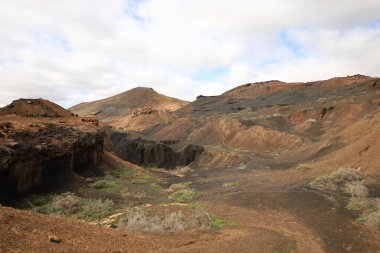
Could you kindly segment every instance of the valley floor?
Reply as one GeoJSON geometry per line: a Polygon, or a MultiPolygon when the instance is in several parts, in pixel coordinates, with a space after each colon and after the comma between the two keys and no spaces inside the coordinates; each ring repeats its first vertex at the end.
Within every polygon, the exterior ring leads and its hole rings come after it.
{"type": "MultiPolygon", "coordinates": [[[[199,198],[187,203],[177,205],[181,208],[201,208],[231,222],[235,225],[204,231],[193,229],[178,233],[169,233],[161,235],[147,233],[127,232],[121,229],[114,229],[74,219],[52,217],[6,207],[0,207],[0,252],[282,252],[380,252],[380,231],[356,223],[353,214],[349,213],[339,201],[314,191],[307,186],[313,176],[313,172],[294,169],[276,169],[232,168],[222,169],[208,169],[189,171],[180,177],[157,171],[150,171],[151,179],[164,188],[175,183],[191,182],[191,187],[199,193],[199,198]],[[63,242],[53,243],[47,238],[52,235],[59,237],[63,242]]],[[[141,201],[152,209],[158,209],[175,201],[158,200],[158,195],[141,201]]],[[[75,182],[69,190],[84,195],[92,193],[85,180],[81,183],[75,182]]],[[[109,154],[107,157],[108,169],[115,164],[132,166],[109,154]]],[[[123,200],[117,200],[117,193],[108,192],[107,196],[115,200],[116,205],[123,206],[123,200]]],[[[138,188],[143,192],[143,183],[138,188]]],[[[133,185],[129,188],[133,192],[133,185]]]]}

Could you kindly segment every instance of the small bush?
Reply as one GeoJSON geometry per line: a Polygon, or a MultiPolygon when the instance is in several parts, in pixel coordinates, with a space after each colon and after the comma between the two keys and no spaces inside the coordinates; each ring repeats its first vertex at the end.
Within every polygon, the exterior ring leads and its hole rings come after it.
{"type": "Polygon", "coordinates": [[[181,190],[187,189],[188,187],[186,185],[182,184],[174,184],[170,185],[170,186],[167,191],[170,192],[175,192],[181,190]]]}
{"type": "Polygon", "coordinates": [[[366,198],[350,198],[350,199],[347,205],[346,206],[347,209],[353,211],[358,211],[363,212],[361,211],[371,210],[374,208],[374,204],[370,202],[372,201],[371,200],[366,198]]]}
{"type": "Polygon", "coordinates": [[[107,192],[111,192],[110,193],[119,191],[121,186],[121,181],[118,179],[114,178],[110,176],[108,176],[101,180],[99,180],[91,184],[90,186],[95,189],[101,189],[107,192]]]}
{"type": "Polygon", "coordinates": [[[345,192],[351,195],[351,197],[359,197],[363,198],[368,197],[368,190],[366,186],[364,185],[362,181],[356,181],[352,182],[349,182],[345,184],[344,192],[345,192]]]}
{"type": "Polygon", "coordinates": [[[55,216],[72,217],[76,217],[80,219],[91,221],[98,220],[110,215],[113,209],[114,204],[112,200],[91,199],[87,199],[81,198],[69,192],[61,195],[52,195],[44,198],[50,200],[39,203],[42,205],[37,205],[36,202],[33,204],[33,210],[42,213],[55,216]]]}
{"type": "Polygon", "coordinates": [[[369,198],[368,195],[369,195],[367,187],[364,185],[363,178],[359,172],[352,168],[342,168],[327,175],[316,178],[310,185],[312,188],[320,190],[333,192],[334,191],[346,193],[350,196],[346,209],[359,213],[361,215],[355,220],[359,223],[374,227],[380,229],[380,198],[369,198]]]}
{"type": "Polygon", "coordinates": [[[182,231],[186,228],[186,223],[183,215],[182,212],[178,211],[179,212],[168,213],[170,214],[166,215],[162,222],[163,226],[165,231],[175,232],[182,231]]]}
{"type": "Polygon", "coordinates": [[[211,229],[212,225],[212,221],[214,216],[206,212],[205,212],[198,210],[197,210],[193,216],[192,222],[193,227],[196,227],[201,229],[202,230],[206,230],[211,229]]]}
{"type": "Polygon", "coordinates": [[[227,221],[212,214],[206,213],[208,212],[197,211],[194,216],[193,221],[193,226],[198,227],[203,230],[212,229],[221,229],[235,226],[235,224],[229,221],[227,221]]]}
{"type": "Polygon", "coordinates": [[[119,220],[117,227],[129,231],[138,231],[142,232],[163,234],[164,233],[173,233],[180,232],[188,228],[194,228],[203,230],[214,229],[221,229],[234,226],[234,223],[219,218],[214,215],[198,210],[195,211],[192,216],[185,217],[181,211],[167,213],[164,217],[154,216],[150,216],[147,210],[141,207],[131,209],[124,217],[119,220]]]}
{"type": "Polygon", "coordinates": [[[364,214],[357,219],[357,222],[363,224],[374,227],[378,229],[380,229],[380,210],[376,210],[378,211],[371,212],[364,214]]]}
{"type": "Polygon", "coordinates": [[[175,192],[181,190],[187,189],[192,183],[193,182],[190,181],[182,183],[177,183],[170,185],[170,186],[167,191],[170,192],[175,192]]]}
{"type": "Polygon", "coordinates": [[[186,227],[186,222],[181,212],[173,212],[168,214],[162,219],[157,216],[149,216],[148,212],[144,209],[140,208],[134,208],[128,213],[126,217],[125,217],[119,221],[119,227],[124,227],[125,230],[132,231],[136,231],[152,233],[159,233],[159,234],[167,232],[178,232],[183,231],[186,227]]]}
{"type": "Polygon", "coordinates": [[[350,198],[350,200],[346,208],[349,210],[360,212],[361,214],[356,220],[358,223],[374,227],[378,229],[380,229],[380,199],[378,198],[361,198],[357,197],[355,198],[350,198]]]}
{"type": "Polygon", "coordinates": [[[311,182],[310,185],[312,188],[317,189],[323,191],[335,191],[340,190],[345,187],[347,183],[352,182],[358,182],[362,180],[362,176],[361,175],[356,169],[350,168],[341,168],[336,171],[331,172],[330,174],[318,177],[311,182]]]}
{"type": "Polygon", "coordinates": [[[231,227],[235,225],[234,223],[230,222],[220,218],[216,217],[214,217],[214,220],[213,218],[211,228],[216,229],[222,229],[227,227],[231,227]]]}
{"type": "Polygon", "coordinates": [[[183,202],[191,201],[192,200],[199,196],[198,192],[194,191],[196,190],[188,189],[183,189],[172,193],[171,195],[170,193],[169,199],[177,201],[182,203],[183,202]]]}
{"type": "Polygon", "coordinates": [[[334,171],[330,174],[330,178],[334,180],[337,183],[342,183],[346,182],[359,181],[363,179],[362,176],[356,169],[352,168],[341,168],[336,171],[334,171]]]}
{"type": "Polygon", "coordinates": [[[149,219],[148,216],[147,211],[143,209],[137,208],[135,208],[130,211],[125,218],[121,219],[119,223],[118,227],[124,227],[126,230],[131,231],[153,232],[161,232],[156,230],[155,223],[156,225],[156,220],[149,219]]]}
{"type": "Polygon", "coordinates": [[[161,192],[163,189],[161,186],[155,183],[151,183],[150,186],[150,188],[157,192],[161,192]]]}
{"type": "Polygon", "coordinates": [[[105,180],[101,180],[97,181],[92,184],[91,185],[92,188],[99,189],[103,189],[109,187],[109,182],[105,180]]]}
{"type": "Polygon", "coordinates": [[[230,188],[234,188],[240,186],[240,182],[238,181],[233,181],[235,182],[230,182],[223,184],[223,187],[230,188]]]}
{"type": "Polygon", "coordinates": [[[98,220],[102,219],[110,215],[113,209],[114,204],[113,201],[108,199],[104,200],[99,199],[97,200],[85,200],[82,205],[82,207],[78,215],[78,218],[91,221],[98,220]]]}
{"type": "Polygon", "coordinates": [[[50,205],[50,212],[58,215],[69,216],[78,213],[78,212],[80,208],[80,198],[70,193],[65,193],[65,194],[54,197],[53,200],[50,205]]]}
{"type": "Polygon", "coordinates": [[[193,202],[195,203],[191,203],[190,208],[193,209],[199,209],[203,206],[198,202],[193,202]]]}

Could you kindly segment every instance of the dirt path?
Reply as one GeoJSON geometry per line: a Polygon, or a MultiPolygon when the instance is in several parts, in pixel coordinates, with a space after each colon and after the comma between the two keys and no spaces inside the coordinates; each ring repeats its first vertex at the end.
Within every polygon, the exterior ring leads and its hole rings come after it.
{"type": "MultiPolygon", "coordinates": [[[[213,178],[194,180],[194,184],[204,191],[202,200],[206,201],[209,210],[222,217],[226,217],[236,222],[238,228],[248,231],[258,231],[270,238],[268,244],[256,252],[329,252],[333,253],[344,252],[380,252],[380,231],[357,224],[352,216],[339,203],[312,191],[305,186],[310,176],[301,173],[295,170],[266,170],[237,172],[232,169],[227,170],[208,171],[205,176],[214,174],[219,176],[213,178]],[[283,243],[279,247],[279,251],[268,246],[273,244],[281,236],[283,243]],[[235,182],[236,187],[226,187],[227,182],[235,182]]],[[[253,241],[249,236],[245,239],[239,239],[253,241]]]]}

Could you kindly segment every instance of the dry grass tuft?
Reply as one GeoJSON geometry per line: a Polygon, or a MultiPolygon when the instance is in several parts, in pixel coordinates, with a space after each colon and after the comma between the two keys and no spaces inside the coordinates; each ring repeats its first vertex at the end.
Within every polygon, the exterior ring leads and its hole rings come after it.
{"type": "Polygon", "coordinates": [[[311,182],[310,185],[313,189],[324,191],[339,191],[345,188],[353,188],[353,186],[358,186],[358,184],[354,185],[351,185],[352,182],[361,183],[363,178],[359,172],[355,169],[351,168],[341,168],[336,171],[334,171],[329,174],[318,177],[311,182]]]}
{"type": "Polygon", "coordinates": [[[186,223],[183,215],[180,211],[167,214],[163,219],[157,216],[149,216],[147,210],[140,208],[133,208],[125,217],[119,220],[118,228],[119,227],[123,228],[128,231],[137,231],[151,233],[155,233],[162,234],[167,232],[176,233],[183,231],[186,227],[186,223]]]}
{"type": "Polygon", "coordinates": [[[310,186],[315,189],[327,192],[344,193],[349,195],[349,199],[346,207],[348,210],[356,212],[359,216],[356,222],[380,229],[380,198],[370,198],[367,187],[364,184],[362,175],[356,170],[351,168],[342,168],[329,174],[317,178],[309,184],[310,186]]]}

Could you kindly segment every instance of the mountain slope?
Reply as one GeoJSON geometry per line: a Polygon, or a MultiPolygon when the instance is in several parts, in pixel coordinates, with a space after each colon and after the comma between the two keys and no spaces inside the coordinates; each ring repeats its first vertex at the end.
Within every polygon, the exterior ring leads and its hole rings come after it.
{"type": "Polygon", "coordinates": [[[359,93],[365,90],[370,85],[376,84],[378,79],[360,75],[332,78],[328,80],[319,81],[304,83],[287,83],[279,81],[273,81],[254,83],[250,83],[239,86],[218,96],[201,96],[195,101],[186,105],[178,111],[182,114],[206,114],[212,112],[223,113],[227,113],[237,112],[249,108],[259,109],[276,105],[285,106],[312,102],[316,103],[318,99],[325,98],[333,96],[348,97],[355,93],[359,93]]]}
{"type": "Polygon", "coordinates": [[[138,87],[127,91],[108,98],[91,102],[85,102],[69,108],[70,111],[81,116],[85,116],[89,114],[96,114],[100,118],[104,118],[118,116],[126,116],[130,114],[135,110],[139,108],[146,107],[155,110],[163,110],[174,111],[188,103],[188,102],[160,94],[150,88],[138,87]]]}
{"type": "MultiPolygon", "coordinates": [[[[371,140],[380,134],[376,123],[380,116],[379,111],[380,99],[379,79],[360,75],[344,77],[338,77],[326,80],[304,83],[286,83],[278,81],[272,81],[239,86],[218,96],[200,96],[196,101],[189,103],[173,113],[173,117],[166,121],[149,119],[152,124],[145,124],[149,117],[132,117],[125,121],[124,131],[140,131],[140,141],[133,135],[115,138],[119,143],[140,142],[145,152],[144,159],[153,163],[167,158],[157,148],[163,143],[179,151],[195,145],[205,150],[200,156],[195,158],[191,165],[195,167],[220,167],[245,165],[260,168],[283,168],[296,167],[309,162],[319,167],[323,164],[329,164],[329,168],[344,166],[361,167],[366,173],[376,173],[378,158],[375,154],[378,148],[371,140]],[[357,135],[359,129],[365,132],[357,135]],[[365,141],[362,136],[369,136],[365,141]],[[347,158],[340,161],[338,157],[347,158]]],[[[126,149],[121,145],[109,145],[117,153],[132,153],[137,151],[126,149]]]]}
{"type": "Polygon", "coordinates": [[[0,115],[15,114],[20,116],[29,117],[68,117],[73,116],[71,112],[48,100],[42,99],[20,99],[12,101],[12,103],[0,109],[0,115]]]}

